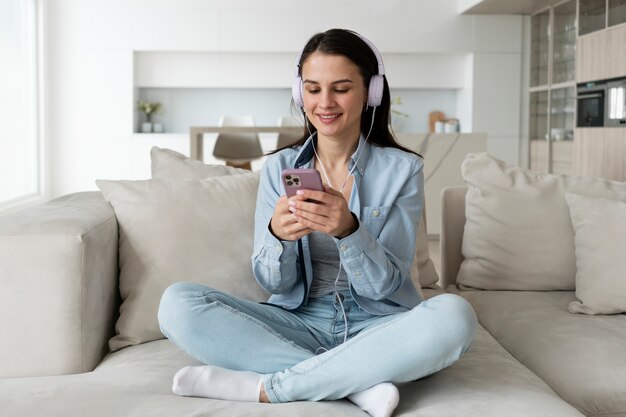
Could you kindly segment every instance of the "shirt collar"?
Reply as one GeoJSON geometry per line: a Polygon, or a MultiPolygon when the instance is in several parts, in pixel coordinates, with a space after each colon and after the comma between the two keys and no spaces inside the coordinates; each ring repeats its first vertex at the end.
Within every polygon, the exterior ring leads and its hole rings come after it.
{"type": "MultiPolygon", "coordinates": [[[[371,145],[364,138],[362,134],[360,135],[358,147],[351,157],[351,162],[348,168],[350,171],[356,162],[356,168],[359,172],[361,176],[363,175],[369,158],[370,150],[371,145]]],[[[300,168],[305,166],[311,166],[311,163],[315,154],[313,147],[314,142],[317,143],[317,132],[314,132],[305,142],[297,156],[294,164],[294,168],[300,168]]]]}

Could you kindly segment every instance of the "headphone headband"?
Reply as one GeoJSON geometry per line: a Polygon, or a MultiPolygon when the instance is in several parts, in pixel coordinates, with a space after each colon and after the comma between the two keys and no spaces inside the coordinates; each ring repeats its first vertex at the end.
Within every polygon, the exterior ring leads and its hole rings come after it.
{"type": "MultiPolygon", "coordinates": [[[[381,105],[384,87],[384,66],[380,53],[373,43],[356,32],[351,32],[360,38],[371,50],[374,54],[376,58],[378,66],[378,73],[372,76],[369,83],[367,105],[370,107],[376,107],[381,105]]],[[[304,107],[303,96],[303,82],[300,73],[300,61],[305,48],[303,48],[297,56],[295,64],[295,72],[294,81],[292,87],[292,96],[295,104],[302,108],[304,107]]]]}

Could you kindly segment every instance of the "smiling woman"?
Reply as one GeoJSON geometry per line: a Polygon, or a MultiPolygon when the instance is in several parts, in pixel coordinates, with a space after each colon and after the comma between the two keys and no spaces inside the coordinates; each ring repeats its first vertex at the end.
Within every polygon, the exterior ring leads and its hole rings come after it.
{"type": "Polygon", "coordinates": [[[20,206],[29,202],[42,200],[41,150],[38,105],[39,101],[38,70],[38,0],[0,0],[0,52],[3,58],[2,67],[3,73],[0,82],[0,210],[20,206]]]}

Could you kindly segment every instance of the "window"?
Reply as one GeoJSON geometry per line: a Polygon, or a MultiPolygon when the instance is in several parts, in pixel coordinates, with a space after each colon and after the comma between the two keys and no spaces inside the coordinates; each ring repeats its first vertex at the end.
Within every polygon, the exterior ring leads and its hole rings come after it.
{"type": "Polygon", "coordinates": [[[5,209],[43,198],[42,181],[41,148],[39,118],[38,24],[37,0],[0,0],[0,178],[0,209],[5,209]]]}

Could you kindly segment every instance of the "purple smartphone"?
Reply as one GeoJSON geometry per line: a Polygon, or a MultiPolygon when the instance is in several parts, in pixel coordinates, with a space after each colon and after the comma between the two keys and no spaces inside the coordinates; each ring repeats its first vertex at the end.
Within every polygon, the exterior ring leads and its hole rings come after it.
{"type": "Polygon", "coordinates": [[[295,195],[297,190],[304,189],[322,191],[324,190],[320,175],[318,171],[314,169],[284,169],[281,175],[287,197],[295,195]]]}

